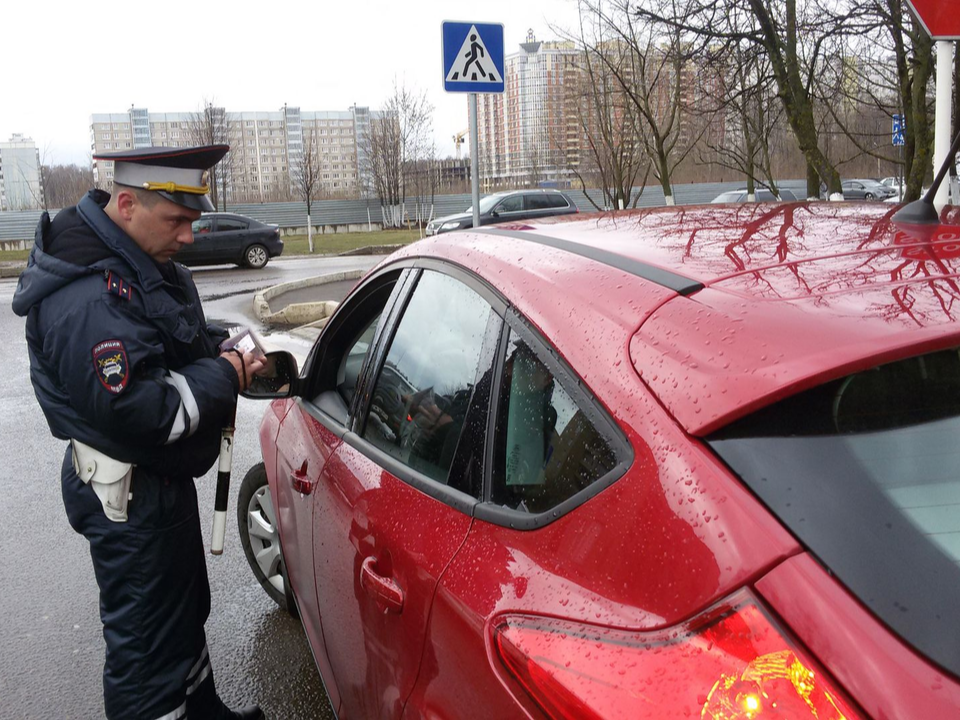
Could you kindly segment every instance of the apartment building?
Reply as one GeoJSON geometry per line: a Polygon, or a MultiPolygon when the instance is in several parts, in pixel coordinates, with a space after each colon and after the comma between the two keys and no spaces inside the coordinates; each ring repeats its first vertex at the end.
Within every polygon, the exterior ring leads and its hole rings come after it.
{"type": "MultiPolygon", "coordinates": [[[[304,156],[305,143],[313,144],[313,156],[319,158],[319,180],[318,195],[355,195],[359,184],[358,138],[372,113],[366,107],[353,107],[346,111],[303,111],[298,107],[286,106],[277,111],[227,112],[225,108],[211,106],[194,113],[153,113],[144,108],[131,108],[124,114],[92,114],[90,124],[92,153],[113,152],[149,146],[178,147],[223,142],[231,145],[231,151],[218,167],[227,188],[228,202],[260,202],[298,198],[295,188],[298,167],[304,156]]],[[[99,186],[108,187],[113,181],[113,162],[94,160],[94,180],[99,186]]]]}
{"type": "Polygon", "coordinates": [[[38,148],[32,139],[21,134],[13,134],[8,142],[0,142],[0,211],[36,210],[43,208],[43,191],[41,167],[38,148]]]}
{"type": "Polygon", "coordinates": [[[505,90],[503,94],[481,94],[478,98],[478,131],[481,183],[485,189],[502,186],[566,185],[580,160],[581,136],[576,110],[581,54],[572,42],[538,42],[531,30],[517,52],[505,57],[505,90]]]}

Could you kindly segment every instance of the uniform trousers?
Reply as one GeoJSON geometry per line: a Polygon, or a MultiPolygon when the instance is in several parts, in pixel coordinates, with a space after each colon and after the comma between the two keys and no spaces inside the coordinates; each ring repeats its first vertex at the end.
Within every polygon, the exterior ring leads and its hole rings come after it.
{"type": "Polygon", "coordinates": [[[95,575],[100,591],[100,611],[106,648],[103,682],[105,712],[108,720],[214,720],[228,714],[215,691],[211,664],[205,641],[204,624],[210,612],[210,592],[200,528],[196,488],[193,478],[156,477],[135,467],[132,480],[127,522],[119,523],[108,520],[93,489],[81,481],[74,470],[68,445],[62,468],[62,496],[70,525],[89,541],[95,575]]]}

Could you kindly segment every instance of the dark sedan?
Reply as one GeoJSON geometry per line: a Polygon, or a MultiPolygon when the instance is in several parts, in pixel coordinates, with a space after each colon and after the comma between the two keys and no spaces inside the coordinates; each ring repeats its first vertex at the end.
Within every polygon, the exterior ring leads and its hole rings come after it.
{"type": "Polygon", "coordinates": [[[194,242],[182,248],[174,259],[188,266],[223,264],[231,263],[256,269],[264,267],[272,257],[279,256],[284,249],[278,226],[266,224],[242,215],[226,213],[211,213],[204,215],[193,223],[194,242]]]}
{"type": "MultiPolygon", "coordinates": [[[[533,220],[548,216],[575,213],[580,212],[574,202],[564,193],[554,190],[527,190],[523,191],[508,191],[491,194],[481,199],[479,205],[480,224],[485,225],[502,222],[526,220],[533,220]]],[[[435,219],[427,225],[426,233],[429,236],[464,228],[473,228],[472,205],[465,212],[435,219]]]]}

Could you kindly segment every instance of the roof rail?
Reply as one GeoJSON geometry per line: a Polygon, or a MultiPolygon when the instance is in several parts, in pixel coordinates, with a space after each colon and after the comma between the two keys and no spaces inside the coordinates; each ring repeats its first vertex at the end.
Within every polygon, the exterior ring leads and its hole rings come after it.
{"type": "Polygon", "coordinates": [[[704,288],[702,283],[665,269],[605,250],[571,241],[530,232],[495,228],[479,228],[477,232],[514,238],[547,246],[593,260],[636,276],[672,290],[686,297],[704,288]]]}

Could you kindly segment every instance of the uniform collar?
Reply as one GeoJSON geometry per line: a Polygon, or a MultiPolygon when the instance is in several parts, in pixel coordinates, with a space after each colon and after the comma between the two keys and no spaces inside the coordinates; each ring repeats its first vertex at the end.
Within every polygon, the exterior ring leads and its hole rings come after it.
{"type": "Polygon", "coordinates": [[[96,189],[90,191],[77,205],[78,213],[110,250],[127,262],[137,275],[139,284],[142,289],[149,292],[163,284],[164,280],[152,258],[146,253],[119,227],[107,216],[104,209],[110,197],[107,193],[96,189]]]}

